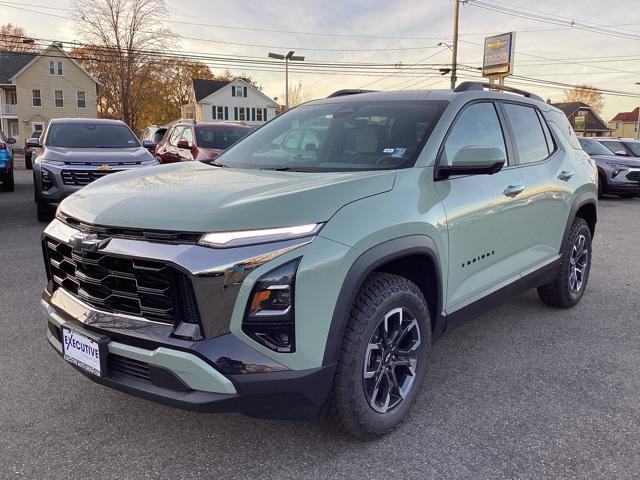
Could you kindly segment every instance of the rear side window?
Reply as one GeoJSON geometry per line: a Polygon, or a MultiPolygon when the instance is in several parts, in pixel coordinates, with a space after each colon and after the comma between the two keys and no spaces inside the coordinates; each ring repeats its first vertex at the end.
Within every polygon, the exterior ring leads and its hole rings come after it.
{"type": "Polygon", "coordinates": [[[538,115],[534,108],[521,105],[506,103],[504,107],[512,129],[517,150],[520,164],[525,164],[538,162],[547,158],[551,152],[549,148],[547,139],[538,115]]]}
{"type": "Polygon", "coordinates": [[[603,141],[602,144],[613,153],[615,154],[622,155],[626,154],[625,146],[621,143],[623,142],[615,141],[603,141]]]}
{"type": "MultiPolygon", "coordinates": [[[[464,109],[451,130],[444,145],[443,155],[440,160],[442,164],[453,165],[463,163],[468,164],[470,160],[468,153],[468,147],[493,148],[499,150],[502,159],[507,157],[504,137],[494,104],[487,102],[473,104],[464,109]]],[[[500,159],[500,154],[495,156],[500,159]]]]}

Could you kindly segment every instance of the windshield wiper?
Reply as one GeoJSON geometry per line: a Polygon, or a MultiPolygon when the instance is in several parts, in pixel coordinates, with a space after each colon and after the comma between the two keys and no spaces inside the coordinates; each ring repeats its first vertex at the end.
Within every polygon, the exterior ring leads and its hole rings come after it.
{"type": "Polygon", "coordinates": [[[265,167],[259,168],[259,170],[274,171],[281,171],[304,172],[310,172],[314,170],[308,167],[300,167],[292,166],[294,167],[286,166],[278,166],[276,167],[265,167]]]}
{"type": "Polygon", "coordinates": [[[220,162],[218,162],[214,160],[209,160],[207,161],[203,161],[203,163],[213,166],[223,168],[226,166],[220,162]]]}

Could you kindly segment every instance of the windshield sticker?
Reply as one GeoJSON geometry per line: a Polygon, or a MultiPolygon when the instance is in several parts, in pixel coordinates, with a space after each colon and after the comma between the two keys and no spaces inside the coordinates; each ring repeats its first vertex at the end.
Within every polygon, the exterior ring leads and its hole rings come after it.
{"type": "Polygon", "coordinates": [[[407,149],[405,148],[395,148],[392,157],[396,158],[400,158],[403,156],[407,149]]]}
{"type": "Polygon", "coordinates": [[[385,148],[383,151],[383,153],[394,153],[395,149],[393,148],[385,148]]]}

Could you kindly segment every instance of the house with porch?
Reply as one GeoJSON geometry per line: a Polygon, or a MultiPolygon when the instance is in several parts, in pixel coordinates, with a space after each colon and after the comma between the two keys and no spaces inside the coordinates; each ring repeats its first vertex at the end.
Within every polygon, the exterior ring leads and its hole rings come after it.
{"type": "Polygon", "coordinates": [[[39,52],[24,52],[0,51],[0,128],[7,136],[16,138],[20,146],[33,131],[43,131],[51,119],[68,117],[77,118],[95,118],[97,114],[96,98],[98,82],[82,67],[64,51],[61,45],[54,43],[39,52]]]}
{"type": "Polygon", "coordinates": [[[597,111],[587,104],[580,102],[564,102],[551,104],[563,111],[567,117],[575,133],[580,136],[593,137],[606,137],[611,136],[612,129],[607,124],[597,111]]]}
{"type": "Polygon", "coordinates": [[[193,78],[191,88],[189,103],[181,107],[181,117],[187,119],[193,119],[197,121],[238,121],[246,124],[259,126],[275,117],[278,106],[277,102],[271,99],[258,89],[242,78],[238,78],[228,81],[201,79],[193,78]]]}

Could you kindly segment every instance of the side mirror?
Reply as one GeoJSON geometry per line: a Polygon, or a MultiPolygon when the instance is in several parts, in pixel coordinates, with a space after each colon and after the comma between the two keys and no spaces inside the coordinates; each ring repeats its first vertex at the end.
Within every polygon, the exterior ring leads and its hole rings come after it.
{"type": "Polygon", "coordinates": [[[143,140],[142,145],[144,148],[151,149],[155,149],[157,145],[158,144],[150,140],[143,140]]]}
{"type": "Polygon", "coordinates": [[[41,147],[40,139],[39,138],[29,137],[26,142],[27,146],[35,148],[37,148],[41,147]]]}
{"type": "Polygon", "coordinates": [[[178,148],[183,149],[187,149],[191,148],[188,141],[183,139],[182,139],[178,141],[177,146],[178,148]]]}
{"type": "Polygon", "coordinates": [[[506,161],[504,154],[500,149],[492,147],[472,146],[467,146],[458,151],[453,160],[451,165],[438,165],[436,172],[436,180],[446,179],[455,175],[480,175],[484,174],[491,175],[500,171],[503,167],[506,161]]]}
{"type": "Polygon", "coordinates": [[[12,137],[8,137],[10,138],[7,138],[7,143],[10,144],[14,144],[16,143],[16,139],[12,137]]]}
{"type": "Polygon", "coordinates": [[[622,150],[618,150],[614,151],[614,154],[620,156],[628,156],[628,153],[626,151],[622,150]]]}

